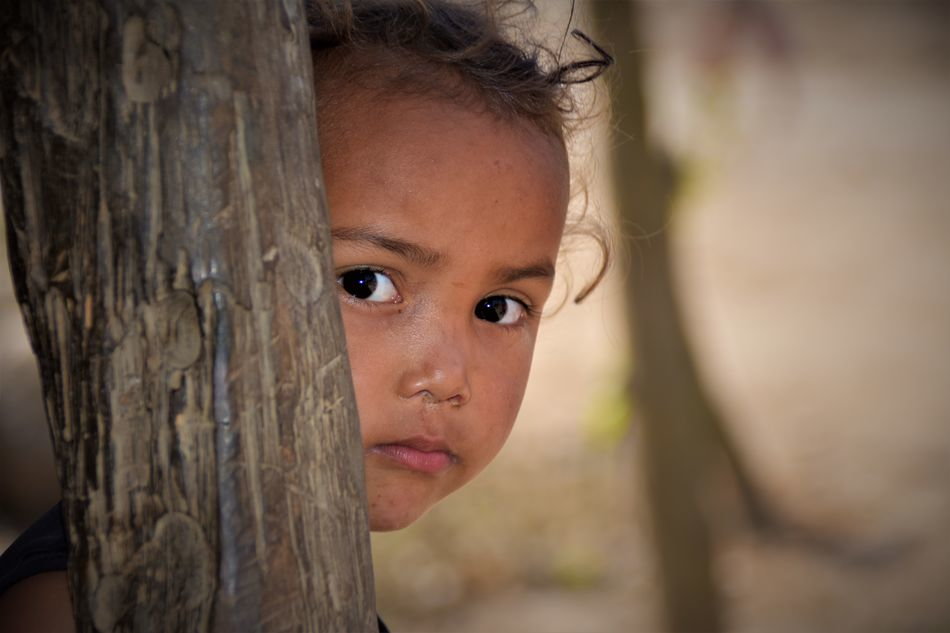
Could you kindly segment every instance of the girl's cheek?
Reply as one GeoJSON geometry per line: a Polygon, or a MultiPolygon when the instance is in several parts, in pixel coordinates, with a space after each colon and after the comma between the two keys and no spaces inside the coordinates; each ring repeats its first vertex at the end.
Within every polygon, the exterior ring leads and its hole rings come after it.
{"type": "Polygon", "coordinates": [[[493,369],[488,374],[488,383],[484,391],[491,394],[493,402],[493,407],[496,411],[495,417],[507,432],[512,426],[520,408],[525,391],[529,374],[531,359],[531,346],[524,344],[508,348],[508,354],[500,354],[494,355],[495,361],[493,369]]]}
{"type": "Polygon", "coordinates": [[[382,362],[391,356],[390,343],[385,335],[385,329],[361,314],[354,314],[355,310],[341,305],[348,357],[361,416],[369,413],[367,400],[373,389],[378,388],[376,375],[382,362]]]}

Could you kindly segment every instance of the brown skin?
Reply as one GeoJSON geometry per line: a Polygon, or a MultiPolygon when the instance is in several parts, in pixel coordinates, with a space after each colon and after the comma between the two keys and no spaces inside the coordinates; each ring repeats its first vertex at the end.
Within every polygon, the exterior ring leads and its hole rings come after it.
{"type": "MultiPolygon", "coordinates": [[[[568,203],[568,165],[563,145],[534,128],[431,99],[407,97],[385,102],[355,99],[328,115],[335,125],[320,130],[331,218],[334,263],[338,276],[367,266],[378,272],[376,292],[369,298],[356,298],[340,285],[341,308],[361,422],[371,529],[394,530],[410,524],[432,505],[473,478],[497,454],[509,434],[523,396],[542,307],[549,294],[568,203]],[[475,306],[489,297],[501,297],[507,311],[501,323],[478,317],[475,306]]],[[[0,597],[0,631],[74,631],[65,571],[27,578],[0,597]]]]}
{"type": "Polygon", "coordinates": [[[75,631],[67,580],[67,574],[63,572],[49,572],[33,576],[22,581],[13,586],[0,597],[0,631],[5,631],[24,633],[70,633],[75,631]]]}
{"type": "Polygon", "coordinates": [[[383,107],[367,100],[347,101],[347,110],[333,113],[336,126],[327,134],[324,157],[337,274],[367,266],[379,271],[376,301],[358,300],[341,288],[341,307],[360,416],[371,530],[394,530],[410,524],[436,502],[469,481],[493,459],[507,438],[522,400],[539,322],[539,313],[550,292],[568,201],[568,166],[562,144],[534,129],[444,103],[418,98],[404,98],[383,107]],[[451,457],[438,472],[422,472],[391,456],[419,437],[441,446],[451,457]],[[506,297],[506,319],[495,323],[477,316],[476,304],[490,297],[506,297]],[[396,252],[379,238],[413,245],[413,251],[396,252]],[[375,239],[351,239],[371,232],[375,239]],[[427,254],[427,262],[411,255],[427,254]]]}

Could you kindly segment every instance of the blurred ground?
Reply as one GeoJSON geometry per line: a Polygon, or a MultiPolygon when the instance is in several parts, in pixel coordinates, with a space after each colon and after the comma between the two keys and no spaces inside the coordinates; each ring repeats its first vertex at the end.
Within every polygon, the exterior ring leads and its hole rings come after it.
{"type": "MultiPolygon", "coordinates": [[[[760,540],[726,518],[717,563],[732,631],[950,631],[950,537],[950,194],[950,10],[942,3],[903,2],[782,2],[773,5],[789,33],[793,57],[781,67],[766,62],[752,41],[740,47],[733,74],[703,75],[695,62],[695,44],[715,2],[647,3],[651,98],[656,133],[686,166],[687,186],[674,230],[681,295],[701,367],[739,442],[773,499],[800,520],[845,539],[867,557],[847,560],[760,540]]],[[[380,612],[395,631],[657,631],[651,552],[637,476],[635,429],[621,440],[610,434],[609,420],[625,364],[623,327],[617,311],[621,280],[613,278],[581,307],[567,306],[544,325],[523,413],[504,453],[480,479],[439,506],[409,530],[373,536],[380,612]]],[[[44,480],[14,463],[25,437],[38,437],[42,457],[46,430],[31,435],[20,427],[40,410],[30,399],[17,314],[0,307],[0,481],[7,490],[44,480]],[[32,407],[33,413],[10,412],[19,405],[32,407]]],[[[48,490],[21,502],[0,495],[0,510],[23,516],[48,490]]]]}

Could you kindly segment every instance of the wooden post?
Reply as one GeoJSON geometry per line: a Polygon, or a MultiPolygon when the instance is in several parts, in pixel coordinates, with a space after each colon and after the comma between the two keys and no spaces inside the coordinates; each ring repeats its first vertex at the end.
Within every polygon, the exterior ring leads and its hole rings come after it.
{"type": "Polygon", "coordinates": [[[301,0],[17,0],[0,7],[0,166],[10,259],[17,295],[39,363],[64,500],[71,552],[69,575],[77,623],[81,631],[375,630],[376,622],[358,425],[329,255],[329,238],[318,156],[308,35],[301,0]]]}

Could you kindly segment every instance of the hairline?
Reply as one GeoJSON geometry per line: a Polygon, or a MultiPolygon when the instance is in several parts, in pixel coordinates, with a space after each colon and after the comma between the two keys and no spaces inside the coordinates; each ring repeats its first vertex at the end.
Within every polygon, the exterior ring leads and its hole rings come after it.
{"type": "MultiPolygon", "coordinates": [[[[532,117],[513,108],[504,107],[491,97],[492,91],[479,84],[478,80],[451,66],[426,59],[410,51],[395,51],[379,44],[349,44],[326,50],[313,50],[315,102],[319,114],[358,97],[359,93],[377,102],[390,103],[407,98],[421,98],[444,103],[475,112],[489,115],[516,126],[534,129],[555,141],[566,152],[565,126],[560,121],[555,125],[545,125],[545,117],[532,117]],[[347,74],[354,66],[359,67],[361,72],[347,74]],[[447,85],[451,87],[451,91],[439,90],[447,85]],[[438,79],[426,79],[437,74],[438,79]]],[[[334,125],[332,120],[321,123],[334,125]]]]}

